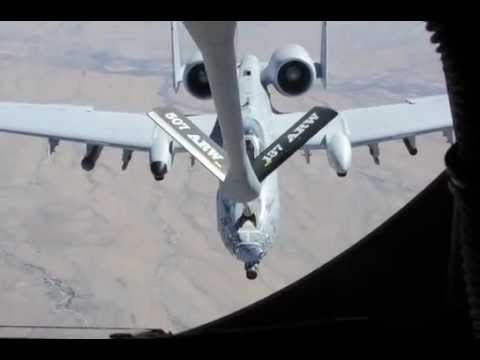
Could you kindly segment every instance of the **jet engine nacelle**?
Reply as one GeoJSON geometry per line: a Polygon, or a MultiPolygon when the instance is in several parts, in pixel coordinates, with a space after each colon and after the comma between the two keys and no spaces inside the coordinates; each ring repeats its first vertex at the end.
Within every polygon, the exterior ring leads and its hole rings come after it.
{"type": "Polygon", "coordinates": [[[352,151],[351,144],[349,140],[346,135],[341,132],[338,132],[329,139],[327,141],[326,148],[327,152],[327,156],[330,166],[336,171],[337,175],[341,177],[346,176],[351,164],[352,155],[352,151]]]}
{"type": "Polygon", "coordinates": [[[194,56],[190,62],[185,65],[185,69],[183,75],[183,82],[188,92],[193,96],[199,99],[210,99],[212,95],[210,86],[209,84],[205,66],[201,55],[198,51],[194,56]]]}
{"type": "Polygon", "coordinates": [[[155,180],[159,181],[163,180],[165,176],[170,169],[173,161],[173,142],[169,136],[161,129],[157,129],[157,135],[155,138],[149,153],[150,161],[150,168],[155,180]]]}
{"type": "Polygon", "coordinates": [[[309,90],[312,86],[316,77],[316,71],[314,63],[307,52],[302,46],[296,44],[293,44],[282,47],[274,52],[267,66],[262,72],[262,83],[265,87],[269,84],[273,84],[277,91],[286,96],[298,96],[303,94],[309,90]]]}

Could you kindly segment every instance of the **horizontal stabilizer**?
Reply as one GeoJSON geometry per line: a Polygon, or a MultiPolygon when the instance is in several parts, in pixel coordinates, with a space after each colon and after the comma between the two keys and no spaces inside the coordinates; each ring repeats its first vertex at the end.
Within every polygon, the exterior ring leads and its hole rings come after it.
{"type": "Polygon", "coordinates": [[[259,180],[262,181],[285,161],[294,153],[299,149],[332,120],[336,117],[338,113],[330,108],[314,107],[302,117],[258,156],[254,159],[253,166],[255,172],[259,180]]]}
{"type": "Polygon", "coordinates": [[[147,115],[161,128],[177,142],[181,145],[196,159],[221,181],[224,181],[228,168],[228,164],[226,155],[223,149],[216,144],[210,137],[203,132],[184,115],[173,107],[168,107],[164,108],[156,108],[147,115]]]}

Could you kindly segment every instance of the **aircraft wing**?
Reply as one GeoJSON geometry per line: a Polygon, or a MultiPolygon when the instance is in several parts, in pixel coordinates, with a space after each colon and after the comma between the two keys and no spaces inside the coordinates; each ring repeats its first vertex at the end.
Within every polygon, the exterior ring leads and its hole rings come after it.
{"type": "MultiPolygon", "coordinates": [[[[160,129],[146,114],[136,113],[101,111],[85,106],[38,104],[0,102],[0,132],[4,132],[43,137],[59,140],[63,140],[81,142],[92,145],[108,146],[140,151],[149,151],[154,144],[156,130],[160,129]]],[[[191,116],[187,117],[206,134],[210,134],[215,130],[216,114],[208,115],[191,116]]],[[[177,143],[176,151],[183,150],[177,143]]]]}
{"type": "MultiPolygon", "coordinates": [[[[409,100],[405,103],[379,106],[341,111],[334,120],[309,140],[304,146],[305,150],[325,149],[325,137],[341,131],[345,134],[353,147],[378,143],[398,139],[403,139],[427,133],[452,130],[452,121],[448,98],[445,94],[440,96],[433,96],[409,100]]],[[[305,113],[289,113],[287,114],[275,114],[273,124],[275,133],[273,137],[278,137],[305,113]]]]}

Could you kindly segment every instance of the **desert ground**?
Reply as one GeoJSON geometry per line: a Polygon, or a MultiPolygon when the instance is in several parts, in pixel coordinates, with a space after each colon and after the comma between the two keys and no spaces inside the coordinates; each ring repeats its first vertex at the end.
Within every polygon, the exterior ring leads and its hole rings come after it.
{"type": "MultiPolygon", "coordinates": [[[[352,169],[346,178],[339,178],[329,166],[324,153],[314,154],[309,166],[299,152],[279,169],[282,207],[281,235],[261,266],[258,280],[247,281],[241,263],[229,255],[217,234],[215,200],[218,183],[200,164],[190,168],[190,158],[180,155],[175,158],[174,167],[162,183],[152,180],[147,153],[135,153],[127,171],[121,171],[121,151],[105,148],[95,170],[87,173],[79,166],[86,147],[80,144],[62,142],[53,158],[47,159],[47,142],[43,139],[0,133],[0,336],[55,337],[106,337],[111,331],[39,328],[34,326],[161,328],[175,333],[221,317],[256,301],[303,277],[358,241],[408,202],[444,169],[443,155],[449,146],[441,133],[417,138],[419,155],[411,157],[401,142],[381,144],[381,166],[375,165],[366,147],[354,149],[352,169]]],[[[92,105],[96,108],[132,112],[145,112],[156,106],[174,104],[189,113],[214,112],[213,102],[196,100],[183,89],[177,94],[172,90],[169,22],[1,22],[0,27],[0,101],[92,105]]],[[[399,102],[409,98],[445,93],[445,86],[441,63],[422,22],[328,22],[328,90],[323,90],[319,82],[305,97],[285,98],[277,94],[273,96],[275,106],[282,111],[303,111],[317,104],[326,104],[338,110],[399,102]]],[[[314,59],[318,59],[320,26],[315,22],[240,22],[238,31],[237,56],[253,53],[266,62],[277,47],[290,42],[303,44],[314,59]]],[[[193,53],[194,44],[183,30],[183,57],[186,62],[193,53]]]]}

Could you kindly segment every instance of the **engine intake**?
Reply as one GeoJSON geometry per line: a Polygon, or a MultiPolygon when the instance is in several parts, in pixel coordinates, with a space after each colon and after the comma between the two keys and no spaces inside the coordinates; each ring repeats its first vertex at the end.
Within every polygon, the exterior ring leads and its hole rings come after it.
{"type": "Polygon", "coordinates": [[[275,51],[272,56],[267,67],[262,71],[262,81],[263,85],[273,84],[277,91],[286,96],[298,96],[307,92],[313,84],[316,77],[316,69],[314,63],[304,48],[296,44],[292,44],[283,47],[275,51]]]}
{"type": "Polygon", "coordinates": [[[212,95],[211,89],[209,84],[207,75],[205,65],[203,61],[194,61],[196,62],[189,63],[185,69],[183,82],[188,92],[195,97],[199,99],[210,99],[212,95]]]}

